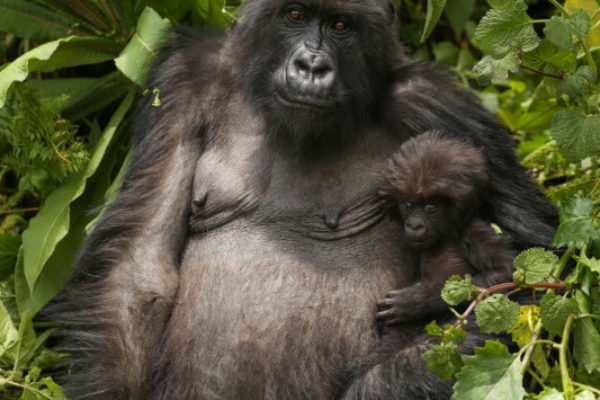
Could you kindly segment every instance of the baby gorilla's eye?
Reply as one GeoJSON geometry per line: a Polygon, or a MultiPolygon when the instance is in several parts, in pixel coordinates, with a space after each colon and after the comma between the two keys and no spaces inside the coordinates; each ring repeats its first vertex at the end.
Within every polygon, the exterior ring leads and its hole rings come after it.
{"type": "Polygon", "coordinates": [[[433,213],[434,212],[438,209],[437,208],[434,204],[427,204],[426,206],[425,204],[424,210],[429,213],[433,213]]]}

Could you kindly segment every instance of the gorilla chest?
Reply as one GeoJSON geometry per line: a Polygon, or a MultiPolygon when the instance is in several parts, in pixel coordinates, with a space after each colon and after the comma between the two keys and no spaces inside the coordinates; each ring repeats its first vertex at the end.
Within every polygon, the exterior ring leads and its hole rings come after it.
{"type": "Polygon", "coordinates": [[[250,230],[269,231],[275,239],[302,241],[308,244],[312,241],[334,241],[365,233],[385,217],[387,203],[379,194],[383,179],[383,172],[393,146],[385,141],[370,141],[367,146],[336,151],[320,157],[307,158],[273,153],[260,137],[235,138],[236,144],[221,148],[216,146],[205,151],[198,162],[193,188],[190,224],[191,231],[201,236],[211,236],[221,229],[227,229],[228,224],[247,224],[250,230]]]}

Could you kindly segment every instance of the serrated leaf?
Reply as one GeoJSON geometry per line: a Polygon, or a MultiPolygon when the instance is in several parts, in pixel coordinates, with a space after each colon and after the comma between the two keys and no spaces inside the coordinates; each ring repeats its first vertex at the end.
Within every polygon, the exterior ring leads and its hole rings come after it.
{"type": "Polygon", "coordinates": [[[0,0],[0,25],[3,31],[13,34],[21,38],[34,39],[44,41],[53,40],[75,34],[85,34],[72,26],[74,22],[46,8],[29,1],[17,0],[0,0]]]}
{"type": "Polygon", "coordinates": [[[510,355],[506,346],[496,341],[486,341],[484,348],[474,348],[475,356],[463,356],[465,364],[459,373],[457,373],[452,400],[522,400],[526,393],[522,385],[522,377],[520,373],[523,365],[518,355],[510,355]]]}
{"type": "Polygon", "coordinates": [[[427,5],[427,11],[424,30],[420,40],[421,44],[427,39],[433,30],[435,26],[439,20],[446,4],[446,0],[428,0],[427,5]]]}
{"type": "Polygon", "coordinates": [[[499,333],[507,330],[515,324],[519,316],[519,305],[500,294],[495,294],[477,303],[475,310],[475,314],[477,323],[483,333],[499,333]]]}
{"type": "MultiPolygon", "coordinates": [[[[512,341],[522,348],[530,343],[532,338],[534,328],[539,319],[539,307],[535,305],[530,306],[521,306],[519,309],[519,317],[517,321],[507,332],[507,333],[512,335],[512,341]]],[[[550,367],[541,346],[537,344],[534,349],[531,356],[531,360],[539,374],[543,377],[547,377],[550,371],[550,367]]]]}
{"type": "Polygon", "coordinates": [[[61,68],[98,63],[112,59],[120,52],[121,46],[110,40],[96,37],[72,37],[52,41],[39,46],[17,58],[0,71],[0,109],[4,106],[9,88],[15,82],[20,82],[25,80],[30,72],[38,71],[47,72],[61,68]]]}
{"type": "MultiPolygon", "coordinates": [[[[560,48],[553,43],[546,39],[543,39],[537,48],[531,52],[524,54],[522,58],[525,63],[538,69],[543,70],[544,64],[548,64],[554,67],[561,72],[569,72],[574,73],[577,65],[576,56],[573,52],[567,51],[560,48]]],[[[554,82],[557,79],[552,78],[554,82]]]]}
{"type": "Polygon", "coordinates": [[[544,281],[558,264],[559,260],[557,256],[550,252],[542,248],[531,248],[520,253],[514,260],[514,267],[518,270],[522,270],[525,274],[524,283],[531,284],[544,281]]]}
{"type": "Polygon", "coordinates": [[[557,230],[552,246],[557,247],[561,247],[566,245],[570,246],[575,245],[578,249],[591,240],[599,238],[600,234],[594,225],[593,204],[593,200],[589,198],[584,198],[576,196],[566,202],[559,210],[560,224],[557,230]]]}
{"type": "Polygon", "coordinates": [[[589,92],[594,82],[594,70],[589,66],[585,65],[578,68],[575,74],[567,76],[562,82],[561,85],[563,92],[572,97],[575,97],[583,95],[589,92]]]}
{"type": "Polygon", "coordinates": [[[580,10],[568,17],[553,16],[546,24],[544,29],[544,33],[547,39],[562,49],[576,53],[582,41],[586,38],[591,26],[591,19],[585,10],[580,10]]]}
{"type": "Polygon", "coordinates": [[[425,328],[426,332],[430,335],[435,336],[442,336],[443,332],[442,328],[435,322],[437,321],[431,321],[425,328]]]}
{"type": "Polygon", "coordinates": [[[520,60],[516,53],[512,52],[500,59],[497,59],[489,55],[484,56],[473,68],[473,71],[478,74],[477,81],[482,85],[488,85],[492,80],[499,79],[508,79],[508,71],[518,72],[520,60]]]}
{"type": "Polygon", "coordinates": [[[592,373],[594,371],[600,371],[600,336],[593,321],[589,318],[583,318],[574,322],[574,345],[573,354],[574,358],[588,373],[592,373]]]}
{"type": "Polygon", "coordinates": [[[584,265],[590,268],[591,271],[597,274],[600,274],[600,260],[594,257],[588,258],[586,254],[582,253],[580,257],[576,258],[579,263],[584,265]]]}
{"type": "Polygon", "coordinates": [[[600,116],[586,116],[576,111],[568,110],[561,110],[555,114],[550,132],[552,139],[556,140],[560,153],[568,160],[572,162],[578,162],[587,157],[597,154],[600,150],[600,135],[597,134],[600,132],[600,116]]]}
{"type": "Polygon", "coordinates": [[[568,317],[573,314],[578,314],[578,308],[576,300],[570,297],[566,298],[558,296],[551,292],[547,292],[541,300],[540,303],[540,317],[544,328],[553,335],[562,336],[565,324],[568,317]]]}
{"type": "Polygon", "coordinates": [[[464,301],[474,299],[475,293],[471,284],[471,277],[467,274],[463,280],[463,278],[455,275],[450,277],[446,282],[442,290],[441,295],[445,302],[451,305],[458,305],[464,301]]]}
{"type": "Polygon", "coordinates": [[[591,30],[587,37],[586,42],[589,48],[593,48],[596,46],[600,45],[600,25],[597,24],[600,22],[600,14],[596,12],[600,6],[600,0],[565,0],[564,7],[567,11],[570,14],[574,13],[581,9],[587,11],[588,15],[593,16],[591,25],[596,28],[591,30]]]}
{"type": "Polygon", "coordinates": [[[45,264],[51,256],[56,246],[65,236],[69,230],[70,220],[70,204],[83,193],[88,178],[95,172],[103,158],[107,148],[111,141],[117,128],[129,110],[134,100],[134,93],[130,92],[121,104],[109,122],[101,138],[95,148],[86,168],[50,194],[39,213],[29,221],[29,225],[22,235],[23,239],[23,274],[30,291],[32,293],[45,264]]]}
{"type": "Polygon", "coordinates": [[[526,345],[531,341],[532,333],[530,326],[536,323],[539,318],[539,307],[534,305],[532,306],[520,306],[519,311],[519,316],[515,324],[506,332],[512,335],[512,340],[521,348],[526,345]],[[531,312],[531,325],[529,321],[530,317],[531,312]]]}
{"type": "Polygon", "coordinates": [[[10,360],[19,368],[23,369],[33,356],[36,349],[36,337],[32,322],[33,315],[30,310],[22,315],[22,317],[18,331],[17,340],[9,347],[5,350],[5,356],[10,360]]]}
{"type": "Polygon", "coordinates": [[[441,345],[435,345],[422,355],[427,363],[428,367],[437,377],[443,381],[447,380],[455,373],[460,370],[463,364],[461,355],[457,351],[457,345],[453,343],[449,343],[441,345]]]}
{"type": "Polygon", "coordinates": [[[168,30],[171,26],[170,20],[161,18],[153,9],[146,7],[140,16],[137,24],[135,33],[125,48],[115,60],[115,64],[120,71],[134,82],[140,86],[145,84],[147,74],[152,67],[158,55],[159,47],[167,38],[168,30]]]}
{"type": "Polygon", "coordinates": [[[510,2],[503,2],[502,6],[489,10],[481,20],[475,31],[473,42],[485,52],[503,55],[510,51],[518,53],[532,51],[538,46],[540,40],[534,30],[530,19],[526,12],[527,7],[522,0],[514,0],[510,2]]]}

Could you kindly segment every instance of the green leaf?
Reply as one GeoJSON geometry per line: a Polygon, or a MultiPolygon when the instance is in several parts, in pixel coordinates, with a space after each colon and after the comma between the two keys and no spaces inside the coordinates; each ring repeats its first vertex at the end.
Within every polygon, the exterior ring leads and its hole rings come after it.
{"type": "Polygon", "coordinates": [[[575,359],[588,373],[592,373],[594,371],[600,371],[600,336],[593,321],[589,318],[582,318],[574,322],[574,344],[573,355],[575,359]]]}
{"type": "Polygon", "coordinates": [[[586,254],[582,253],[580,257],[577,258],[577,261],[581,264],[582,264],[590,268],[591,271],[597,274],[600,274],[600,259],[594,258],[595,257],[588,258],[586,254]]]}
{"type": "Polygon", "coordinates": [[[597,400],[597,398],[592,391],[591,391],[587,389],[580,392],[575,396],[575,400],[597,400]]]}
{"type": "Polygon", "coordinates": [[[435,26],[439,20],[446,4],[446,0],[428,0],[427,5],[427,11],[424,30],[420,40],[421,44],[427,39],[433,30],[435,26]]]}
{"type": "Polygon", "coordinates": [[[112,59],[117,55],[121,46],[107,39],[95,37],[84,38],[75,36],[46,43],[22,55],[0,71],[0,108],[4,106],[9,88],[15,82],[20,82],[25,80],[30,72],[38,71],[45,72],[52,71],[61,68],[98,63],[112,59]]]}
{"type": "Polygon", "coordinates": [[[44,348],[37,357],[36,356],[32,363],[32,366],[37,367],[41,369],[45,369],[57,366],[70,358],[68,354],[54,352],[54,351],[44,348]]]}
{"type": "Polygon", "coordinates": [[[544,64],[548,64],[558,70],[557,72],[575,72],[576,68],[576,55],[572,52],[561,49],[547,39],[543,39],[538,47],[533,51],[523,55],[523,62],[542,71],[544,64]]]}
{"type": "Polygon", "coordinates": [[[471,284],[471,277],[467,274],[464,279],[459,276],[451,276],[446,282],[442,290],[441,295],[445,302],[451,305],[458,305],[464,301],[473,299],[476,294],[471,284]]]}
{"type": "Polygon", "coordinates": [[[559,261],[557,256],[552,253],[541,248],[532,248],[522,252],[515,258],[514,263],[515,269],[525,271],[525,276],[524,283],[531,284],[544,281],[558,264],[559,261]]]}
{"type": "Polygon", "coordinates": [[[561,110],[555,114],[550,132],[552,139],[556,140],[560,153],[568,160],[572,162],[577,162],[587,157],[597,154],[600,150],[600,135],[597,133],[600,132],[600,116],[586,116],[576,111],[568,110],[561,110]]]}
{"type": "Polygon", "coordinates": [[[115,64],[120,71],[134,82],[140,86],[145,84],[147,74],[157,58],[160,45],[164,42],[172,23],[167,19],[163,19],[152,9],[147,6],[139,17],[135,33],[125,48],[115,60],[115,64]]]}
{"type": "Polygon", "coordinates": [[[17,366],[17,368],[24,369],[33,356],[37,348],[37,340],[32,322],[33,315],[30,311],[26,311],[22,316],[18,331],[17,339],[10,347],[6,349],[5,356],[17,366]]]}
{"type": "MultiPolygon", "coordinates": [[[[46,263],[54,251],[57,245],[66,235],[69,230],[70,222],[70,204],[83,193],[87,180],[95,172],[103,158],[116,130],[133,103],[134,92],[130,92],[121,104],[109,122],[100,140],[97,144],[86,168],[57,189],[48,197],[39,213],[31,219],[28,227],[23,233],[23,274],[30,292],[32,293],[46,263]]],[[[63,268],[68,270],[69,266],[65,264],[63,268]]]]}
{"type": "Polygon", "coordinates": [[[456,36],[461,36],[462,32],[474,9],[475,4],[475,0],[447,0],[447,3],[444,9],[444,14],[446,18],[450,24],[456,36]]]}
{"type": "Polygon", "coordinates": [[[475,314],[478,325],[483,333],[499,333],[508,329],[515,324],[519,316],[519,305],[511,301],[502,294],[495,294],[477,303],[475,307],[475,314]]]}
{"type": "Polygon", "coordinates": [[[565,50],[577,53],[580,44],[586,37],[589,32],[591,25],[591,21],[590,17],[585,10],[580,10],[568,17],[569,18],[554,16],[545,24],[544,33],[547,39],[559,47],[565,50]]]}
{"type": "Polygon", "coordinates": [[[540,393],[538,397],[535,397],[535,399],[540,400],[564,400],[564,398],[562,394],[554,388],[546,387],[542,393],[540,393]]]}
{"type": "Polygon", "coordinates": [[[0,360],[2,360],[4,365],[11,365],[10,361],[6,361],[5,352],[10,348],[16,343],[18,336],[18,332],[12,322],[10,315],[2,303],[0,301],[0,360]]]}
{"type": "Polygon", "coordinates": [[[592,198],[584,198],[577,196],[566,202],[559,210],[560,220],[560,224],[557,230],[552,246],[556,247],[571,246],[573,245],[580,248],[591,240],[600,238],[600,234],[594,225],[593,202],[592,198]]]}
{"type": "Polygon", "coordinates": [[[490,84],[492,80],[499,79],[508,79],[508,71],[517,72],[519,68],[519,58],[516,53],[510,51],[507,55],[500,59],[496,59],[492,56],[488,55],[484,56],[474,67],[473,70],[478,74],[477,81],[482,85],[486,85],[490,84]]]}
{"type": "Polygon", "coordinates": [[[511,51],[516,53],[533,51],[538,45],[540,40],[534,30],[530,19],[526,12],[527,7],[522,0],[512,0],[509,2],[496,2],[501,4],[501,7],[489,10],[481,20],[475,31],[473,42],[485,52],[503,55],[511,51]]]}
{"type": "Polygon", "coordinates": [[[437,377],[443,381],[448,379],[462,368],[463,364],[461,355],[457,352],[457,345],[454,343],[447,343],[445,344],[432,346],[428,351],[422,355],[427,363],[428,367],[437,377]]]}
{"type": "Polygon", "coordinates": [[[21,237],[19,236],[7,233],[2,233],[0,236],[0,281],[5,280],[13,272],[18,256],[19,250],[21,243],[21,237]]]}
{"type": "Polygon", "coordinates": [[[457,381],[454,387],[454,393],[450,399],[454,400],[521,400],[526,393],[522,385],[522,377],[520,373],[523,365],[518,355],[510,355],[506,346],[496,341],[486,341],[484,348],[474,348],[475,355],[463,357],[465,365],[456,376],[457,381]]]}
{"type": "Polygon", "coordinates": [[[583,95],[589,92],[594,82],[594,70],[589,66],[585,65],[578,68],[575,74],[569,75],[562,81],[561,86],[563,92],[572,97],[575,97],[583,95]]]}
{"type": "Polygon", "coordinates": [[[73,28],[73,21],[70,20],[44,7],[38,5],[30,1],[16,0],[0,0],[0,25],[3,31],[13,34],[21,38],[34,39],[44,41],[53,40],[75,34],[86,34],[73,28]]]}
{"type": "Polygon", "coordinates": [[[578,314],[578,307],[575,299],[571,297],[564,298],[548,291],[541,300],[540,303],[540,317],[544,328],[550,333],[557,336],[562,336],[565,324],[568,317],[573,314],[578,314]]]}

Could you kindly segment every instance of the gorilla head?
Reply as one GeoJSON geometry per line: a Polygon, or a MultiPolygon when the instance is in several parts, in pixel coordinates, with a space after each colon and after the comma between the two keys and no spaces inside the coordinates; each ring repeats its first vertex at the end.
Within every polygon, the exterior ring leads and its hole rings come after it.
{"type": "Polygon", "coordinates": [[[308,134],[319,136],[325,134],[341,136],[352,131],[358,124],[363,122],[380,103],[382,90],[391,83],[393,66],[402,54],[401,47],[398,41],[393,7],[386,0],[306,1],[302,2],[255,0],[248,1],[245,7],[244,19],[234,34],[235,53],[240,57],[237,63],[241,69],[238,77],[242,85],[246,87],[251,98],[271,118],[270,122],[301,138],[308,134]]]}

